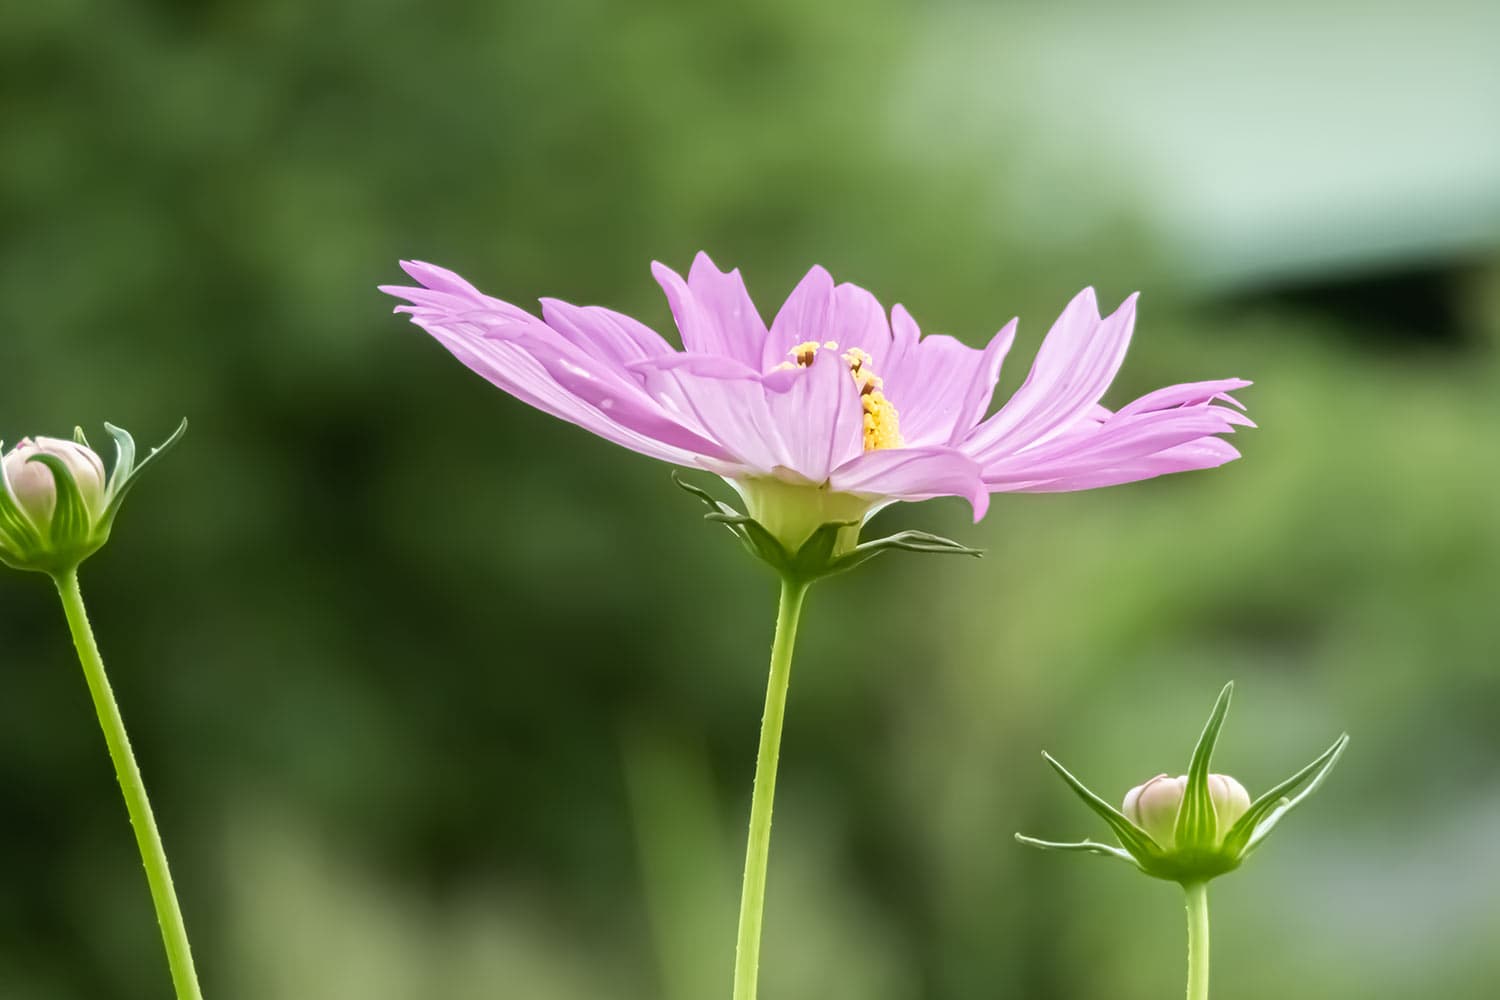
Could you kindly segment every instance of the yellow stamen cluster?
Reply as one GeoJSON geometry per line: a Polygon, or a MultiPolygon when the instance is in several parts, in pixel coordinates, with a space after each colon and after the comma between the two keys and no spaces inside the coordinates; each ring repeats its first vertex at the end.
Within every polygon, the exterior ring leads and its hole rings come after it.
{"type": "MultiPolygon", "coordinates": [[[[903,443],[899,429],[899,413],[883,392],[883,381],[871,368],[871,355],[859,348],[851,348],[841,355],[859,389],[863,414],[863,436],[864,450],[869,451],[900,447],[903,443]]],[[[814,340],[795,345],[787,352],[793,361],[782,362],[776,368],[786,370],[811,366],[819,349],[838,350],[838,344],[831,341],[820,344],[814,340]]]]}

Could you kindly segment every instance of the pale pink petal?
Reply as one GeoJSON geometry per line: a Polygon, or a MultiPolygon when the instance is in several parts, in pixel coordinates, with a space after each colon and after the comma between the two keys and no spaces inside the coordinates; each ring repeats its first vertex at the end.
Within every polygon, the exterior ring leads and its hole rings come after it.
{"type": "Polygon", "coordinates": [[[688,287],[704,311],[713,318],[717,331],[703,339],[719,344],[719,348],[695,347],[684,338],[686,350],[725,354],[755,368],[759,367],[767,334],[767,327],[750,298],[738,269],[722,273],[706,254],[701,252],[695,258],[688,279],[688,287]]]}
{"type": "Polygon", "coordinates": [[[1083,475],[1095,470],[1112,469],[1213,435],[1230,432],[1243,415],[1223,407],[1202,405],[1161,411],[1113,416],[1089,434],[1059,439],[1046,446],[986,463],[983,477],[994,489],[1011,489],[1022,483],[1083,475]]]}
{"type": "Polygon", "coordinates": [[[1179,406],[1200,404],[1216,400],[1226,402],[1239,409],[1245,409],[1230,393],[1252,385],[1248,380],[1234,378],[1174,385],[1152,392],[1133,401],[1120,410],[1121,415],[1152,410],[1161,410],[1179,406]]]}
{"type": "Polygon", "coordinates": [[[647,391],[682,422],[717,442],[739,463],[761,474],[769,474],[792,465],[791,451],[782,437],[768,400],[769,394],[758,376],[737,374],[712,367],[697,371],[690,364],[674,367],[643,366],[638,370],[644,378],[647,391]]]}
{"type": "Polygon", "coordinates": [[[1114,467],[1094,470],[1074,476],[1025,484],[1009,488],[1009,492],[1031,492],[1036,493],[1067,492],[1106,487],[1153,478],[1163,475],[1218,467],[1240,457],[1240,453],[1228,442],[1216,437],[1207,437],[1114,467]]]}
{"type": "Polygon", "coordinates": [[[541,302],[547,325],[584,351],[599,359],[621,367],[646,359],[674,355],[673,347],[658,334],[632,318],[602,307],[581,307],[545,297],[541,302]]]}
{"type": "Polygon", "coordinates": [[[406,270],[419,280],[432,280],[437,288],[387,287],[383,289],[414,304],[398,307],[477,372],[531,404],[637,450],[646,450],[642,442],[653,441],[665,446],[675,462],[683,455],[696,455],[722,462],[730,457],[719,444],[676,421],[631,376],[608,358],[608,351],[589,352],[521,308],[480,294],[447,271],[413,263],[406,270]]]}
{"type": "Polygon", "coordinates": [[[826,269],[814,266],[795,288],[775,317],[762,353],[761,368],[768,371],[788,359],[788,353],[792,347],[804,342],[815,341],[821,343],[829,338],[824,334],[832,327],[834,312],[834,284],[826,269]]]}
{"type": "Polygon", "coordinates": [[[652,271],[667,297],[687,352],[735,358],[753,367],[758,366],[765,336],[763,324],[750,302],[737,272],[727,275],[719,273],[705,255],[700,254],[693,267],[690,281],[685,281],[673,270],[660,263],[652,263],[652,271]]]}
{"type": "Polygon", "coordinates": [[[773,419],[789,449],[789,468],[814,482],[824,482],[835,468],[863,450],[863,412],[859,399],[859,389],[846,364],[836,351],[819,350],[810,366],[789,373],[790,382],[783,391],[768,391],[768,399],[773,419]]]}
{"type": "Polygon", "coordinates": [[[982,518],[989,506],[989,491],[981,479],[979,465],[958,450],[945,447],[924,447],[880,450],[864,453],[835,470],[829,480],[831,488],[843,492],[908,500],[923,500],[943,496],[959,496],[971,502],[976,522],[982,518]]]}
{"type": "Polygon", "coordinates": [[[892,335],[883,307],[870,292],[854,284],[844,283],[836,286],[834,293],[834,313],[831,326],[825,339],[837,343],[840,353],[856,348],[870,354],[875,371],[880,372],[891,347],[892,335]]]}
{"type": "Polygon", "coordinates": [[[931,335],[915,340],[916,326],[904,309],[893,310],[893,324],[899,330],[890,363],[876,369],[885,381],[885,394],[899,412],[902,436],[909,445],[954,444],[963,439],[983,417],[988,408],[1005,357],[1013,341],[1016,327],[1014,320],[999,332],[981,352],[947,335],[931,335]]]}
{"type": "Polygon", "coordinates": [[[1100,319],[1093,289],[1084,290],[1070,303],[1046,337],[1025,383],[1019,391],[994,415],[965,440],[964,449],[984,462],[1038,445],[1059,434],[1065,433],[1075,421],[1087,417],[1109,386],[1123,361],[1134,325],[1136,296],[1132,294],[1111,317],[1100,319]]]}
{"type": "Polygon", "coordinates": [[[484,340],[459,334],[441,326],[426,326],[427,331],[465,365],[501,389],[539,410],[577,425],[606,440],[654,458],[676,464],[718,469],[726,457],[716,446],[707,451],[681,447],[641,433],[618,423],[606,412],[585,402],[556,384],[549,376],[543,366],[516,344],[484,340]]]}

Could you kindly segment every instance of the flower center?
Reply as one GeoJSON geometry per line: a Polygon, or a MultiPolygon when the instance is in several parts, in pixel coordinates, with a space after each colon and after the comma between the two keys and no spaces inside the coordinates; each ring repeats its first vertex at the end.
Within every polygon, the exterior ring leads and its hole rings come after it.
{"type": "MultiPolygon", "coordinates": [[[[903,443],[899,428],[899,412],[883,393],[883,380],[872,370],[870,354],[856,347],[844,352],[841,356],[860,391],[863,414],[863,445],[865,451],[870,451],[901,447],[903,443]]],[[[821,343],[810,341],[795,345],[787,352],[792,361],[783,362],[776,367],[783,369],[812,366],[819,349],[838,351],[838,344],[831,341],[821,343]]]]}

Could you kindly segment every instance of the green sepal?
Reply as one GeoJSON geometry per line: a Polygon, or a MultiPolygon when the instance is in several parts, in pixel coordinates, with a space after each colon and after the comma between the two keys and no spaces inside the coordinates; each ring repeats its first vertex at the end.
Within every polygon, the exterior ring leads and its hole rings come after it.
{"type": "MultiPolygon", "coordinates": [[[[17,561],[24,558],[23,553],[32,551],[40,545],[40,536],[30,519],[13,499],[0,471],[0,560],[13,567],[22,568],[17,561]]],[[[4,442],[0,440],[0,455],[4,455],[4,442]]]]}
{"type": "Polygon", "coordinates": [[[1128,852],[1122,848],[1087,840],[1074,843],[1063,843],[1046,841],[1017,833],[1014,838],[1023,845],[1050,851],[1087,853],[1114,858],[1123,861],[1140,870],[1144,870],[1139,862],[1128,852]]]}
{"type": "Polygon", "coordinates": [[[1192,755],[1182,802],[1179,809],[1174,830],[1174,840],[1179,847],[1210,847],[1218,842],[1218,822],[1208,783],[1211,760],[1232,696],[1234,684],[1232,680],[1222,690],[1192,755]]]}
{"type": "Polygon", "coordinates": [[[983,550],[972,548],[950,539],[923,531],[907,530],[889,536],[860,543],[855,549],[840,560],[836,570],[840,572],[854,567],[868,560],[893,549],[913,552],[968,555],[978,558],[983,556],[983,550]]]}
{"type": "MultiPolygon", "coordinates": [[[[124,429],[105,422],[105,428],[115,441],[116,449],[116,460],[109,480],[109,497],[113,496],[120,486],[131,478],[134,470],[136,447],[133,437],[124,429]]],[[[179,434],[185,426],[185,422],[179,428],[179,434]]]]}
{"type": "Polygon", "coordinates": [[[125,496],[152,463],[176,444],[188,430],[188,420],[184,418],[173,433],[161,444],[153,448],[137,466],[134,462],[135,448],[133,439],[125,430],[106,423],[106,427],[117,442],[117,466],[110,478],[108,489],[108,501],[103,518],[105,525],[112,524],[125,496]]]}
{"type": "Polygon", "coordinates": [[[792,577],[808,581],[843,571],[843,558],[835,556],[842,536],[852,532],[856,538],[861,521],[834,521],[821,524],[799,548],[791,560],[792,577]]]}
{"type": "Polygon", "coordinates": [[[1295,774],[1259,797],[1225,836],[1225,847],[1243,858],[1258,846],[1286,814],[1302,802],[1320,786],[1341,756],[1349,741],[1348,733],[1342,735],[1320,756],[1295,774]]]}
{"type": "Polygon", "coordinates": [[[725,525],[741,542],[749,553],[769,564],[780,576],[805,583],[852,569],[878,555],[891,550],[982,556],[982,552],[947,538],[921,531],[906,531],[858,544],[840,553],[851,532],[856,534],[861,522],[844,520],[829,521],[816,528],[793,554],[756,519],[719,500],[702,488],[683,479],[673,470],[672,479],[678,486],[704,503],[710,509],[704,519],[725,525]]]}
{"type": "Polygon", "coordinates": [[[714,512],[733,515],[739,515],[735,509],[713,497],[710,493],[701,487],[682,478],[674,469],[670,474],[672,480],[677,486],[700,500],[714,512]]]}
{"type": "Polygon", "coordinates": [[[1106,822],[1119,839],[1123,847],[1135,860],[1139,867],[1146,868],[1163,853],[1161,848],[1149,834],[1088,788],[1048,753],[1041,755],[1086,805],[1106,822]]]}
{"type": "Polygon", "coordinates": [[[48,544],[53,549],[59,551],[72,550],[87,543],[91,534],[91,527],[89,513],[71,471],[62,459],[50,454],[36,454],[27,462],[44,464],[52,474],[55,485],[56,500],[51,519],[48,544]]]}

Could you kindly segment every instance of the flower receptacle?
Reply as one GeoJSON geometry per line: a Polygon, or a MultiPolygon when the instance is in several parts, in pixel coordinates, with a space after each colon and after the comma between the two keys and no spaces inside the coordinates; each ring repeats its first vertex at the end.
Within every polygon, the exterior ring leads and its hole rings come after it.
{"type": "Polygon", "coordinates": [[[842,526],[834,539],[831,555],[838,558],[852,551],[858,543],[859,533],[875,502],[869,498],[830,490],[826,485],[799,484],[768,477],[755,477],[730,482],[745,500],[748,515],[756,520],[789,552],[796,552],[825,524],[838,523],[842,526]]]}
{"type": "Polygon", "coordinates": [[[743,482],[734,484],[745,497],[751,513],[742,513],[703,490],[673,474],[675,482],[710,508],[705,518],[725,525],[754,556],[771,566],[784,580],[805,583],[848,570],[888,550],[899,550],[979,556],[982,552],[946,538],[921,531],[906,531],[864,542],[857,541],[864,517],[869,513],[870,501],[850,495],[812,489],[811,497],[781,492],[810,489],[769,480],[755,480],[756,486],[748,489],[743,482]]]}

